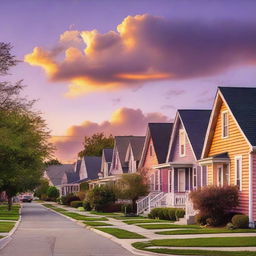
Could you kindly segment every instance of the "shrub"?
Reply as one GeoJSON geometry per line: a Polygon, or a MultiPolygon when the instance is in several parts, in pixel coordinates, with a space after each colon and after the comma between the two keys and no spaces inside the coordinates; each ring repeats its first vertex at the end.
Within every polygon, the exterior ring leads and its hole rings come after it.
{"type": "Polygon", "coordinates": [[[211,218],[207,218],[206,220],[206,224],[209,226],[215,226],[216,225],[215,220],[216,219],[211,218]]]}
{"type": "Polygon", "coordinates": [[[249,220],[248,216],[239,214],[235,215],[234,215],[232,219],[232,224],[237,228],[248,228],[249,224],[249,220]]]}
{"type": "Polygon", "coordinates": [[[47,194],[41,194],[41,195],[40,199],[44,201],[46,201],[48,197],[47,198],[47,194]]]}
{"type": "Polygon", "coordinates": [[[104,211],[105,207],[106,209],[108,205],[114,203],[116,200],[116,198],[114,190],[112,186],[104,185],[99,187],[98,186],[91,190],[87,193],[87,199],[89,202],[91,207],[97,211],[104,211]]]}
{"type": "Polygon", "coordinates": [[[83,203],[82,201],[72,201],[70,204],[70,206],[75,208],[82,207],[83,203]]]}
{"type": "Polygon", "coordinates": [[[82,191],[79,191],[79,193],[78,191],[76,195],[79,197],[80,201],[84,201],[84,200],[86,196],[86,192],[82,191]]]}
{"type": "Polygon", "coordinates": [[[120,212],[123,204],[117,203],[109,203],[111,204],[107,204],[103,210],[103,211],[108,213],[115,212],[120,212]]]}
{"type": "Polygon", "coordinates": [[[148,216],[148,218],[153,219],[153,217],[151,213],[149,213],[148,216]]]}
{"type": "Polygon", "coordinates": [[[152,219],[158,218],[164,220],[172,220],[172,221],[176,220],[176,213],[177,209],[175,208],[155,208],[151,210],[150,215],[149,213],[150,218],[154,218],[152,219]]]}
{"type": "Polygon", "coordinates": [[[48,187],[47,191],[47,195],[48,199],[52,201],[56,201],[56,200],[59,196],[60,194],[58,189],[54,186],[49,186],[51,187],[48,187]]]}
{"type": "Polygon", "coordinates": [[[168,214],[169,212],[169,220],[173,221],[176,220],[176,208],[167,208],[169,209],[168,214]]]}
{"type": "Polygon", "coordinates": [[[73,201],[80,201],[79,197],[76,196],[72,193],[68,194],[66,196],[62,196],[61,199],[61,203],[65,205],[71,205],[69,204],[73,201]]]}
{"type": "Polygon", "coordinates": [[[80,185],[80,191],[84,191],[82,192],[89,190],[89,186],[88,182],[82,182],[80,185]]]}
{"type": "Polygon", "coordinates": [[[194,209],[199,211],[200,216],[207,218],[212,218],[215,226],[219,225],[224,224],[225,220],[225,214],[235,208],[239,205],[238,194],[238,190],[236,186],[227,186],[223,187],[211,186],[206,186],[208,187],[203,187],[196,190],[190,192],[190,198],[193,203],[194,209]]]}
{"type": "Polygon", "coordinates": [[[226,228],[229,230],[234,230],[235,229],[234,225],[230,222],[228,224],[227,222],[226,228]]]}
{"type": "Polygon", "coordinates": [[[206,225],[206,219],[209,217],[205,216],[202,216],[199,214],[198,213],[195,217],[196,223],[200,224],[201,225],[206,225]]]}
{"type": "Polygon", "coordinates": [[[124,214],[128,214],[133,212],[133,205],[131,204],[124,204],[121,206],[121,210],[124,214]]]}
{"type": "Polygon", "coordinates": [[[176,220],[180,220],[179,219],[184,217],[185,215],[185,210],[183,209],[176,209],[175,214],[176,220]]]}
{"type": "Polygon", "coordinates": [[[92,210],[92,209],[89,202],[87,201],[83,201],[83,206],[84,210],[88,211],[92,210]]]}

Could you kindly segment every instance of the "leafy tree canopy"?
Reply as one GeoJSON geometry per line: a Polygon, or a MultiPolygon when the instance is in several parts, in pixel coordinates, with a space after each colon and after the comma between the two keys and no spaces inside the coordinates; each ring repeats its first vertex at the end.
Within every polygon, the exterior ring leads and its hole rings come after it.
{"type": "Polygon", "coordinates": [[[62,163],[57,159],[52,159],[45,162],[46,167],[47,166],[56,165],[61,165],[62,163]]]}
{"type": "Polygon", "coordinates": [[[88,156],[101,156],[103,148],[113,148],[114,146],[114,138],[112,135],[108,136],[108,137],[103,134],[105,133],[97,133],[91,136],[92,137],[85,136],[83,146],[84,144],[84,149],[80,152],[79,153],[79,157],[88,156]]]}

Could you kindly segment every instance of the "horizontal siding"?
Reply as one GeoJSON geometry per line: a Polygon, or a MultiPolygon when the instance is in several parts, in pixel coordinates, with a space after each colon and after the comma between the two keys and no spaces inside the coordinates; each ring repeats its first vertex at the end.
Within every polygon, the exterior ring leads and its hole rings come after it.
{"type": "Polygon", "coordinates": [[[252,179],[253,195],[253,217],[255,222],[256,220],[256,155],[254,152],[252,159],[253,170],[252,177],[253,181],[252,179]]]}
{"type": "MultiPolygon", "coordinates": [[[[228,110],[227,106],[223,103],[222,103],[219,114],[217,116],[217,121],[213,136],[212,142],[209,151],[208,157],[218,154],[224,153],[228,152],[230,159],[230,184],[233,185],[235,184],[235,156],[242,156],[242,190],[239,195],[240,199],[240,205],[238,209],[241,212],[248,214],[248,205],[249,195],[248,197],[249,189],[249,155],[250,147],[247,142],[232,116],[230,112],[228,112],[228,138],[222,138],[222,126],[221,113],[228,110]]],[[[216,165],[212,166],[208,166],[208,184],[217,184],[217,176],[216,165]]]]}

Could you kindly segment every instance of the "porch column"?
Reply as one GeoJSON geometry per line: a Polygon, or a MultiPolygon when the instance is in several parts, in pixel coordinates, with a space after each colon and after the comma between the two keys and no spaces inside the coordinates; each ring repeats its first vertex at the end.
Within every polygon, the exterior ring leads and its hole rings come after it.
{"type": "Polygon", "coordinates": [[[172,204],[174,207],[174,191],[175,193],[174,187],[174,183],[175,185],[174,180],[174,168],[172,168],[171,171],[171,190],[172,204]]]}

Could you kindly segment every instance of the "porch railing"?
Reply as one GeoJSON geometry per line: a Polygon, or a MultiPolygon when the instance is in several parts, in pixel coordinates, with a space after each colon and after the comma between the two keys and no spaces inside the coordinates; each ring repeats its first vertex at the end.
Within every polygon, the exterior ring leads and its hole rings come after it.
{"type": "Polygon", "coordinates": [[[173,201],[172,205],[175,206],[185,206],[186,204],[186,202],[187,198],[186,193],[174,193],[173,196],[173,201]]]}

